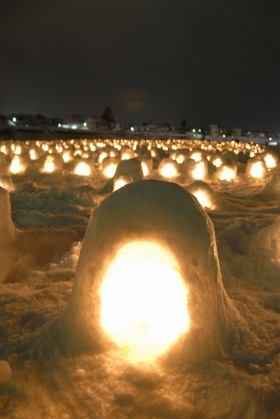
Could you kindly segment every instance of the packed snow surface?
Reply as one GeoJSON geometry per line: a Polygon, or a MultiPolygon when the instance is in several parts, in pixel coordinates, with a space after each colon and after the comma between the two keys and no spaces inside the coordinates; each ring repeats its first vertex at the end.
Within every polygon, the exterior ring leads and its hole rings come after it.
{"type": "Polygon", "coordinates": [[[1,217],[0,228],[0,417],[12,419],[48,418],[53,419],[131,419],[274,419],[280,417],[280,177],[277,154],[273,152],[277,167],[267,168],[263,177],[253,177],[247,172],[253,160],[264,162],[269,150],[247,145],[232,144],[216,147],[212,142],[205,151],[205,144],[147,143],[143,149],[137,148],[135,141],[129,143],[83,142],[21,143],[22,172],[11,173],[11,164],[17,148],[10,141],[1,147],[0,194],[1,217]],[[103,275],[123,244],[130,242],[145,242],[150,239],[171,253],[187,290],[190,324],[179,339],[151,363],[144,360],[130,361],[100,326],[100,291],[103,275]],[[126,176],[130,184],[113,192],[114,174],[110,180],[102,173],[101,151],[114,161],[121,158],[121,149],[130,149],[131,164],[121,164],[116,176],[126,176]],[[205,177],[198,180],[190,176],[193,166],[191,152],[199,150],[208,167],[205,177]],[[175,160],[178,172],[169,179],[161,175],[158,169],[163,159],[175,160]],[[212,162],[217,156],[223,160],[222,166],[232,168],[236,176],[229,181],[219,179],[219,171],[212,162]],[[89,160],[90,176],[75,174],[76,162],[89,160]],[[44,171],[46,156],[61,153],[53,160],[55,171],[44,171]],[[62,163],[63,148],[72,154],[72,161],[62,163]],[[28,153],[31,148],[38,149],[38,160],[31,161],[28,153]],[[199,202],[199,190],[210,203],[203,209],[199,202]],[[138,162],[149,161],[149,171],[144,175],[138,162]]]}

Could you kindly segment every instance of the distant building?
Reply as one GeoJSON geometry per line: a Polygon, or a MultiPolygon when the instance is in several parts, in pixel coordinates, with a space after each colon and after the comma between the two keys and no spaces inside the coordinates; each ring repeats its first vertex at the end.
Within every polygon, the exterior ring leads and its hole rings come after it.
{"type": "Polygon", "coordinates": [[[231,130],[230,128],[229,135],[230,135],[234,137],[240,137],[242,134],[242,129],[240,128],[232,128],[231,130]]]}
{"type": "Polygon", "coordinates": [[[40,122],[35,115],[21,114],[12,114],[8,116],[8,121],[10,121],[11,125],[18,126],[26,126],[24,127],[40,125],[40,122]]]}
{"type": "Polygon", "coordinates": [[[71,118],[59,123],[58,126],[60,128],[78,130],[88,130],[95,131],[97,127],[98,118],[90,116],[80,115],[73,115],[71,118]]]}
{"type": "Polygon", "coordinates": [[[219,129],[217,125],[210,125],[209,128],[209,135],[212,137],[218,137],[219,135],[219,129]]]}

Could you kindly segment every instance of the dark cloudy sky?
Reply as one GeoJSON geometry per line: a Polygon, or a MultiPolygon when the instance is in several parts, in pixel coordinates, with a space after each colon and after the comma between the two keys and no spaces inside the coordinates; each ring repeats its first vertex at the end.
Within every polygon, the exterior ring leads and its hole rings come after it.
{"type": "Polygon", "coordinates": [[[224,126],[265,129],[280,132],[280,9],[279,0],[0,0],[0,113],[8,114],[13,112],[36,113],[40,110],[45,116],[68,116],[75,113],[101,115],[105,105],[110,105],[116,118],[125,122],[139,123],[151,120],[155,123],[170,122],[178,126],[184,117],[192,125],[216,124],[224,126]]]}

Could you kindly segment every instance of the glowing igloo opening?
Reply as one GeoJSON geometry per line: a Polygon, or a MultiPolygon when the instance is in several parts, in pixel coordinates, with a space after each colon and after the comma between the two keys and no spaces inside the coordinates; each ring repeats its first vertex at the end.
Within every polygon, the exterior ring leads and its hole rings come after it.
{"type": "Polygon", "coordinates": [[[90,176],[91,172],[91,168],[90,167],[87,163],[82,161],[77,164],[74,170],[74,172],[76,175],[85,176],[90,176]]]}
{"type": "Polygon", "coordinates": [[[119,189],[129,183],[132,183],[133,181],[133,180],[132,176],[128,175],[124,176],[120,176],[116,177],[113,178],[113,191],[115,191],[119,189]]]}
{"type": "Polygon", "coordinates": [[[193,193],[193,194],[197,199],[200,204],[205,208],[211,208],[212,204],[211,200],[210,200],[205,191],[201,190],[198,190],[193,193]]]}
{"type": "Polygon", "coordinates": [[[126,350],[128,357],[133,360],[149,360],[162,353],[189,328],[189,317],[187,307],[187,290],[180,275],[178,266],[172,255],[156,243],[142,242],[131,242],[121,248],[107,270],[99,292],[101,299],[101,324],[106,333],[122,348],[126,350]]]}
{"type": "Polygon", "coordinates": [[[266,166],[264,162],[260,160],[261,161],[253,161],[253,160],[250,162],[248,162],[248,172],[250,176],[257,179],[261,178],[265,175],[266,171],[266,166]]]}
{"type": "Polygon", "coordinates": [[[55,165],[53,156],[48,155],[45,160],[43,171],[48,173],[52,173],[55,169],[55,165]]]}

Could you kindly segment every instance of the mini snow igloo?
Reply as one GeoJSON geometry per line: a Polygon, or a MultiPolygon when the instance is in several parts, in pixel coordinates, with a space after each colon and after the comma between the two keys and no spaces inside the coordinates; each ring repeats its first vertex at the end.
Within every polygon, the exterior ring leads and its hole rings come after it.
{"type": "Polygon", "coordinates": [[[252,255],[254,258],[254,264],[255,270],[262,274],[259,275],[259,282],[256,276],[253,280],[270,290],[280,291],[280,284],[279,280],[280,270],[280,218],[274,222],[263,228],[255,234],[251,242],[250,250],[252,255]]]}
{"type": "Polygon", "coordinates": [[[117,166],[114,174],[112,178],[108,180],[103,188],[102,187],[101,193],[106,193],[114,191],[118,189],[124,185],[128,183],[135,182],[143,179],[143,173],[142,166],[140,160],[134,158],[126,159],[119,162],[117,166]]]}
{"type": "Polygon", "coordinates": [[[129,348],[131,339],[144,360],[145,356],[145,344],[155,349],[155,354],[173,354],[178,350],[180,355],[194,362],[216,356],[221,356],[233,345],[238,344],[240,327],[243,321],[225,291],[222,282],[212,222],[194,197],[179,185],[171,182],[155,180],[145,180],[129,184],[108,196],[94,211],[89,222],[80,253],[73,290],[68,305],[58,321],[58,329],[60,342],[65,351],[71,353],[87,352],[92,353],[102,352],[112,348],[129,348]],[[160,330],[169,329],[170,338],[153,336],[160,330]],[[156,312],[157,318],[151,326],[148,318],[151,311],[156,312]],[[127,290],[131,293],[129,298],[126,294],[127,290]],[[142,344],[144,349],[140,351],[142,344]]]}
{"type": "Polygon", "coordinates": [[[160,163],[158,168],[158,172],[162,177],[170,179],[175,177],[178,175],[179,171],[179,164],[174,160],[170,158],[163,158],[160,163]]]}
{"type": "Polygon", "coordinates": [[[138,181],[143,179],[143,172],[142,168],[141,163],[138,159],[134,158],[130,158],[132,159],[126,159],[121,161],[118,165],[115,172],[114,177],[115,178],[117,178],[123,176],[131,176],[134,182],[138,181]]]}
{"type": "Polygon", "coordinates": [[[222,204],[221,198],[220,197],[206,182],[199,180],[192,182],[187,188],[188,191],[197,198],[198,202],[200,203],[203,208],[211,209],[213,210],[214,209],[221,208],[222,204]]]}
{"type": "Polygon", "coordinates": [[[16,258],[16,254],[14,246],[18,233],[13,224],[11,217],[11,209],[9,192],[5,188],[0,187],[0,206],[1,210],[0,227],[0,264],[1,268],[0,273],[0,284],[6,281],[9,275],[15,264],[16,258]]]}
{"type": "Polygon", "coordinates": [[[276,168],[267,182],[262,189],[261,194],[263,194],[266,196],[273,198],[279,198],[280,190],[280,168],[276,168]]]}

